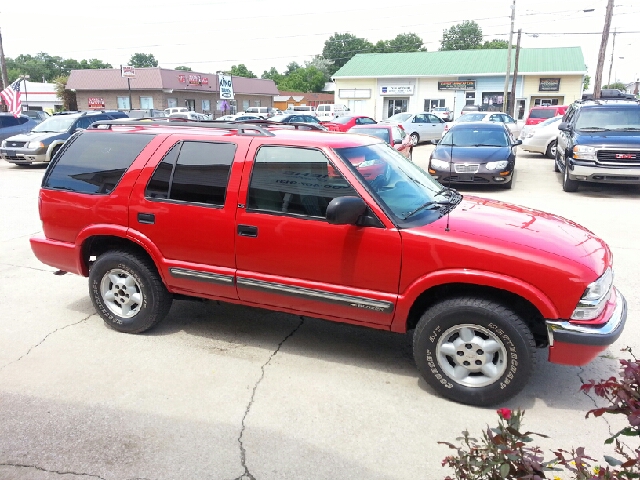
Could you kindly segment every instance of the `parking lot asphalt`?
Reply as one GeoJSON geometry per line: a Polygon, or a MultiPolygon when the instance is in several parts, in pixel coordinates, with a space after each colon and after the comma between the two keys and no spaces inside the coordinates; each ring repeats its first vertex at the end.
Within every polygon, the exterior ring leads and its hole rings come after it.
{"type": "MultiPolygon", "coordinates": [[[[209,302],[175,301],[168,317],[155,330],[139,335],[120,334],[105,327],[89,301],[87,279],[71,275],[54,275],[54,269],[40,263],[32,254],[27,238],[41,230],[37,207],[38,188],[44,171],[41,167],[18,167],[2,162],[0,172],[0,479],[67,480],[80,478],[117,479],[437,479],[453,473],[440,465],[450,450],[438,441],[454,442],[464,429],[478,438],[487,424],[497,424],[495,409],[464,406],[439,398],[420,378],[411,356],[411,337],[252,308],[209,302]]],[[[618,359],[629,356],[620,350],[628,345],[640,353],[640,284],[637,267],[640,259],[640,186],[583,185],[577,193],[564,193],[551,159],[519,151],[514,188],[508,191],[487,187],[459,188],[463,194],[489,197],[555,213],[584,225],[608,242],[614,253],[615,283],[627,297],[629,314],[624,335],[601,356],[584,368],[547,364],[545,350],[538,350],[538,366],[528,386],[518,396],[498,407],[526,409],[525,429],[550,435],[548,439],[535,439],[550,460],[552,448],[586,447],[587,453],[602,462],[602,455],[611,451],[602,443],[623,419],[584,417],[600,400],[578,391],[583,381],[608,377],[618,372],[618,359]]],[[[432,145],[415,147],[414,161],[425,168],[432,145]]]]}

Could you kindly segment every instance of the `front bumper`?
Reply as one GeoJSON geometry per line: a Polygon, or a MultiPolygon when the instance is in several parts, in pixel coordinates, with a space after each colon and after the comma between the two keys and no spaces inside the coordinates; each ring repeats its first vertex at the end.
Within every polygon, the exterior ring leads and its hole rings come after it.
{"type": "Polygon", "coordinates": [[[35,162],[47,162],[47,148],[34,149],[20,148],[0,148],[0,158],[11,163],[19,164],[23,163],[28,164],[35,162]]]}
{"type": "Polygon", "coordinates": [[[576,163],[572,158],[569,173],[569,179],[589,182],[610,183],[633,184],[640,184],[640,167],[612,167],[602,166],[595,164],[576,163]]]}
{"type": "Polygon", "coordinates": [[[612,296],[609,301],[610,305],[606,308],[604,313],[607,319],[604,323],[593,325],[572,323],[568,321],[546,320],[549,345],[549,361],[553,363],[578,366],[585,365],[617,340],[623,331],[627,315],[627,305],[624,296],[614,287],[612,296]]]}

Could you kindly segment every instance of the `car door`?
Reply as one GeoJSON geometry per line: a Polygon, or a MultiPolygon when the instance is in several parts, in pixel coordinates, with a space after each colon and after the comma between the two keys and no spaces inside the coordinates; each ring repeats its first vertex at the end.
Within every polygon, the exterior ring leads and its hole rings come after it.
{"type": "Polygon", "coordinates": [[[441,138],[444,131],[445,122],[437,116],[433,114],[427,114],[426,116],[429,123],[429,127],[428,138],[432,141],[437,140],[441,138]]]}
{"type": "Polygon", "coordinates": [[[521,129],[520,128],[515,120],[510,115],[506,114],[500,114],[501,121],[508,127],[514,138],[518,138],[521,129]]]}
{"type": "Polygon", "coordinates": [[[325,216],[328,203],[335,197],[358,196],[357,191],[329,158],[331,152],[282,144],[275,138],[273,142],[247,154],[252,169],[251,174],[243,176],[239,201],[236,250],[238,296],[243,301],[278,309],[331,319],[352,321],[374,325],[390,325],[396,301],[401,262],[401,239],[397,228],[381,223],[377,226],[335,225],[327,223],[325,216]]]}
{"type": "Polygon", "coordinates": [[[202,137],[182,135],[168,137],[165,143],[150,159],[149,166],[144,168],[132,192],[129,204],[129,225],[131,230],[151,241],[161,259],[159,267],[167,285],[173,292],[224,299],[238,299],[234,282],[235,268],[235,213],[238,201],[237,195],[243,162],[234,162],[235,155],[243,159],[252,138],[237,136],[232,140],[203,141],[202,137]]]}

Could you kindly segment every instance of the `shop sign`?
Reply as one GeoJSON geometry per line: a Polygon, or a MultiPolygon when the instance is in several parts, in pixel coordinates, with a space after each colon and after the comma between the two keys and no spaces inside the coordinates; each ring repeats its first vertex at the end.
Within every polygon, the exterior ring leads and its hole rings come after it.
{"type": "Polygon", "coordinates": [[[202,76],[198,74],[188,74],[187,79],[187,83],[190,85],[202,85],[202,76]]]}
{"type": "Polygon", "coordinates": [[[121,66],[121,76],[127,78],[134,78],[135,76],[135,67],[131,66],[121,66]]]}
{"type": "Polygon", "coordinates": [[[380,86],[380,94],[384,96],[397,95],[413,95],[413,91],[414,87],[413,85],[393,85],[389,86],[380,86]]]}
{"type": "Polygon", "coordinates": [[[220,98],[226,100],[234,100],[234,95],[231,75],[218,74],[220,98]]]}
{"type": "Polygon", "coordinates": [[[558,92],[560,84],[560,78],[540,78],[539,89],[540,92],[558,92]]]}
{"type": "Polygon", "coordinates": [[[446,81],[438,82],[438,90],[476,90],[476,80],[459,80],[457,81],[446,81]]]}
{"type": "Polygon", "coordinates": [[[184,74],[179,74],[178,77],[179,82],[182,83],[186,83],[186,75],[184,74]]]}
{"type": "Polygon", "coordinates": [[[97,97],[89,97],[88,100],[88,107],[91,109],[104,109],[105,107],[105,103],[103,98],[97,97]]]}

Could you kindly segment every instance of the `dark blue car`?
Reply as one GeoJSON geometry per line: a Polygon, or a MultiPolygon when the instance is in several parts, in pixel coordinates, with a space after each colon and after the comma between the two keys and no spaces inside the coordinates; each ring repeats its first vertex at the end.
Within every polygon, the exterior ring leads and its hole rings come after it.
{"type": "Polygon", "coordinates": [[[515,140],[507,127],[502,123],[480,122],[469,122],[454,125],[436,146],[431,155],[429,162],[429,173],[435,177],[441,184],[446,185],[450,183],[461,184],[493,184],[508,189],[512,188],[516,153],[516,146],[522,144],[521,140],[515,140]]]}
{"type": "Polygon", "coordinates": [[[28,132],[40,122],[33,119],[25,115],[20,115],[17,117],[10,113],[0,113],[0,142],[14,135],[28,132]]]}

